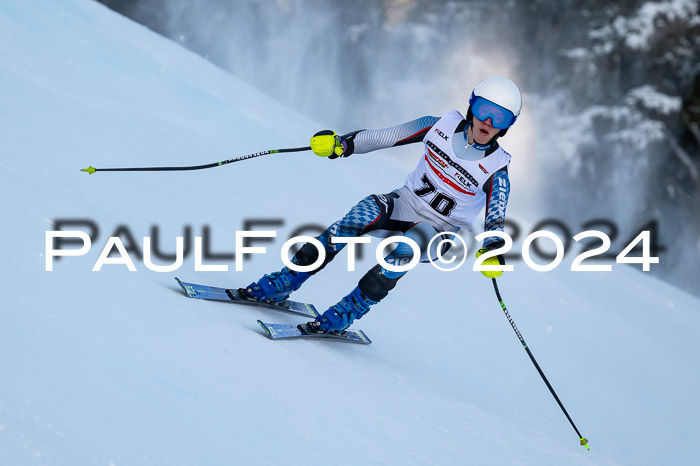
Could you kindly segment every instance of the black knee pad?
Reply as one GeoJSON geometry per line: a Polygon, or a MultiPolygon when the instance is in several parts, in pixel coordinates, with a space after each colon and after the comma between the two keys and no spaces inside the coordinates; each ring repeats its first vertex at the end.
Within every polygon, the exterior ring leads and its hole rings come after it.
{"type": "Polygon", "coordinates": [[[360,280],[358,285],[363,294],[372,300],[378,302],[382,299],[387,296],[389,292],[395,287],[397,282],[400,277],[392,279],[388,278],[381,273],[381,265],[376,265],[366,273],[360,280]]]}
{"type": "MultiPolygon", "coordinates": [[[[305,243],[299,251],[295,255],[292,261],[295,265],[306,266],[313,264],[318,258],[319,253],[317,247],[310,243],[305,243]]],[[[309,273],[312,275],[323,269],[328,263],[332,261],[335,256],[338,252],[330,252],[326,251],[326,256],[324,262],[317,268],[309,273]]]]}

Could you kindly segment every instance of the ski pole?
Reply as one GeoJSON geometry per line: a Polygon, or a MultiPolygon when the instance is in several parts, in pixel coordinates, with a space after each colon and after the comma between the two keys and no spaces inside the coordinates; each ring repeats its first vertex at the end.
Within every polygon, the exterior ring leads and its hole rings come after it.
{"type": "Polygon", "coordinates": [[[195,170],[211,168],[249,159],[270,154],[290,152],[298,152],[310,150],[311,146],[303,147],[268,150],[238,157],[218,162],[200,165],[190,166],[162,167],[137,167],[115,168],[96,168],[91,166],[80,170],[92,174],[98,171],[176,171],[195,170]]]}
{"type": "Polygon", "coordinates": [[[509,313],[501,297],[495,277],[492,279],[493,285],[496,295],[505,314],[505,315],[512,327],[535,367],[556,401],[568,420],[578,436],[581,444],[589,451],[588,440],[582,436],[565,408],[548,380],[540,367],[526,343],[523,337],[509,313]]]}

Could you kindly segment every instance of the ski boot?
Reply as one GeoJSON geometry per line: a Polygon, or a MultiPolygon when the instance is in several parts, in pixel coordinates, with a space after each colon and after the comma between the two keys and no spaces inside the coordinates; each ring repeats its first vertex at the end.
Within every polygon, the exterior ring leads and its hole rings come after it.
{"type": "Polygon", "coordinates": [[[285,266],[281,271],[265,275],[259,280],[251,284],[243,290],[246,296],[258,301],[279,303],[286,300],[292,292],[297,290],[312,275],[305,272],[296,272],[285,266]]]}
{"type": "Polygon", "coordinates": [[[358,319],[368,312],[371,306],[377,303],[364,295],[357,286],[353,291],[335,305],[331,307],[313,321],[309,323],[311,327],[318,332],[328,333],[341,332],[348,328],[352,324],[355,319],[358,319]]]}

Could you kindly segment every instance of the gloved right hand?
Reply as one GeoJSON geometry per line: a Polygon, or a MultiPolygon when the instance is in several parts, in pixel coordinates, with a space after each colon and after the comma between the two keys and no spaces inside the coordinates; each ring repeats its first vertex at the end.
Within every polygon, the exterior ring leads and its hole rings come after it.
{"type": "Polygon", "coordinates": [[[344,138],[338,135],[334,131],[328,130],[323,130],[316,133],[311,139],[310,144],[311,148],[315,154],[321,157],[327,157],[331,159],[348,156],[351,154],[346,154],[348,145],[344,138]]]}

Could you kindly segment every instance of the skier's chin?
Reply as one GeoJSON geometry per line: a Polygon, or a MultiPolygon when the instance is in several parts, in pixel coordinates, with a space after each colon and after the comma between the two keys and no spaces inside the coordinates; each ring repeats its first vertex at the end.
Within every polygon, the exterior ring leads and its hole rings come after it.
{"type": "Polygon", "coordinates": [[[495,138],[495,136],[492,136],[487,133],[488,134],[482,135],[484,134],[478,134],[474,137],[474,141],[478,144],[482,145],[486,145],[492,142],[495,138]]]}

